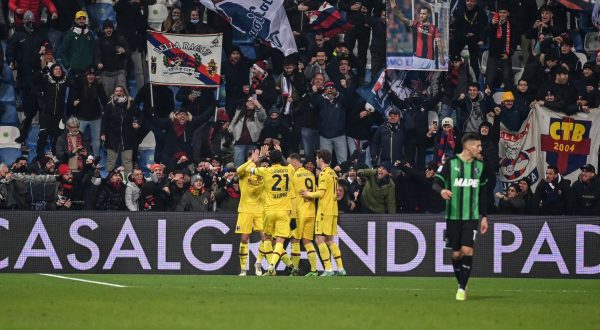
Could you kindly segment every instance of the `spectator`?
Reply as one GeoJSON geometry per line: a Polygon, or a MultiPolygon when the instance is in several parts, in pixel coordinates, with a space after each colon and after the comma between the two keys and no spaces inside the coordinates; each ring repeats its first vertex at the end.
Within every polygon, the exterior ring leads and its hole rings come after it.
{"type": "Polygon", "coordinates": [[[468,67],[461,56],[456,54],[450,54],[450,65],[445,79],[442,84],[443,89],[441,110],[440,114],[442,118],[450,117],[455,118],[457,116],[452,102],[458,98],[463,91],[462,90],[463,86],[467,85],[472,82],[468,67]]]}
{"type": "Polygon", "coordinates": [[[265,109],[271,109],[275,102],[277,93],[275,87],[275,83],[274,79],[267,70],[267,62],[260,60],[255,62],[250,71],[250,84],[249,94],[256,98],[265,109]]]}
{"type": "Polygon", "coordinates": [[[168,211],[168,201],[169,197],[164,188],[167,184],[168,179],[164,174],[164,165],[158,163],[150,165],[151,175],[151,179],[145,182],[140,189],[140,201],[139,199],[140,210],[147,211],[168,211]]]}
{"type": "Polygon", "coordinates": [[[600,181],[596,175],[595,168],[592,164],[586,164],[580,168],[581,173],[577,181],[572,184],[571,189],[572,199],[574,203],[572,209],[574,215],[584,215],[588,216],[593,215],[600,215],[600,181]]]}
{"type": "Polygon", "coordinates": [[[184,179],[184,175],[182,171],[179,170],[169,173],[170,182],[162,189],[168,194],[168,209],[172,211],[173,210],[177,210],[179,205],[182,198],[189,188],[191,184],[187,184],[184,179]]]}
{"type": "Polygon", "coordinates": [[[108,99],[104,89],[98,81],[94,69],[88,69],[83,77],[83,81],[72,88],[69,101],[73,107],[73,111],[72,115],[79,120],[81,126],[80,129],[83,134],[89,126],[90,132],[92,149],[87,151],[93,151],[93,155],[97,156],[100,155],[100,138],[102,125],[102,114],[104,109],[104,105],[108,104],[108,99]]]}
{"type": "Polygon", "coordinates": [[[504,125],[509,131],[515,131],[515,132],[520,130],[522,121],[521,118],[522,115],[517,108],[514,107],[515,103],[515,97],[511,91],[505,91],[502,95],[500,107],[500,123],[504,125]]]}
{"type": "Polygon", "coordinates": [[[386,29],[387,21],[386,12],[381,7],[384,7],[385,5],[378,8],[373,10],[373,16],[368,18],[368,22],[372,29],[370,50],[371,56],[371,80],[377,79],[377,75],[386,65],[386,39],[387,33],[386,29]]]}
{"type": "Polygon", "coordinates": [[[259,137],[259,141],[264,141],[267,139],[277,139],[280,143],[282,153],[286,158],[290,151],[295,152],[295,148],[293,144],[294,140],[290,128],[283,122],[281,112],[276,106],[269,111],[269,113],[264,123],[264,126],[261,132],[259,137]]]}
{"type": "Polygon", "coordinates": [[[91,67],[95,64],[94,59],[94,38],[87,25],[87,13],[83,11],[78,11],[75,15],[75,22],[72,28],[65,35],[61,50],[62,63],[69,72],[69,76],[73,78],[73,81],[77,81],[87,69],[91,67]]]}
{"type": "Polygon", "coordinates": [[[367,213],[396,213],[396,208],[395,185],[389,174],[391,170],[391,165],[389,161],[381,162],[377,169],[362,169],[358,171],[358,177],[363,176],[366,183],[361,195],[361,211],[367,213]]]}
{"type": "Polygon", "coordinates": [[[569,115],[574,114],[580,110],[579,106],[576,104],[577,98],[577,92],[574,86],[569,83],[569,70],[561,66],[557,70],[554,80],[546,82],[539,90],[536,97],[537,104],[545,107],[556,112],[563,112],[569,115]]]}
{"type": "Polygon", "coordinates": [[[77,1],[61,0],[54,0],[53,2],[57,10],[58,17],[56,19],[52,19],[50,23],[50,28],[48,34],[49,40],[52,46],[56,51],[59,55],[64,36],[69,29],[73,26],[75,14],[81,9],[82,11],[81,2],[77,1]]]}
{"type": "Polygon", "coordinates": [[[572,204],[570,198],[570,181],[564,178],[560,175],[559,170],[555,166],[549,165],[546,171],[544,180],[540,182],[536,188],[534,195],[534,204],[539,213],[543,215],[565,215],[570,213],[570,208],[572,204]]]}
{"type": "Polygon", "coordinates": [[[115,167],[119,154],[126,174],[132,173],[133,165],[133,150],[137,148],[137,144],[139,143],[138,132],[141,126],[140,111],[131,104],[133,100],[127,93],[124,87],[118,86],[114,90],[106,107],[102,119],[102,130],[101,139],[105,144],[107,151],[106,169],[111,172],[115,167]]]}
{"type": "MultiPolygon", "coordinates": [[[[289,129],[294,131],[293,138],[300,133],[295,121],[298,113],[302,117],[303,111],[308,107],[308,103],[305,97],[307,92],[306,82],[303,75],[298,70],[294,56],[291,57],[287,57],[284,61],[283,73],[276,83],[281,96],[277,103],[281,110],[283,124],[289,129]]],[[[297,145],[297,141],[295,139],[289,141],[291,145],[297,145]]],[[[293,151],[297,151],[295,147],[293,151]]]]}
{"type": "Polygon", "coordinates": [[[338,5],[340,9],[347,12],[347,21],[355,27],[346,32],[344,36],[344,41],[348,46],[350,52],[354,51],[355,46],[357,46],[358,61],[357,65],[358,71],[358,80],[361,84],[364,80],[367,60],[367,52],[369,48],[371,29],[368,21],[376,1],[374,0],[363,0],[359,1],[353,0],[340,0],[338,5]]]}
{"type": "Polygon", "coordinates": [[[95,66],[101,73],[101,82],[106,95],[110,95],[116,86],[127,86],[127,61],[129,57],[129,46],[126,39],[117,31],[115,31],[113,23],[109,20],[105,20],[102,24],[102,31],[95,43],[95,66]]]}
{"type": "Polygon", "coordinates": [[[552,52],[546,54],[542,54],[535,58],[535,60],[527,64],[521,78],[522,79],[528,82],[530,92],[535,95],[540,87],[546,82],[554,79],[557,70],[559,66],[558,57],[552,52]]]}
{"type": "Polygon", "coordinates": [[[528,177],[524,177],[518,180],[519,189],[519,193],[525,203],[525,214],[537,214],[538,208],[534,201],[534,195],[531,188],[531,181],[528,177]]]}
{"type": "Polygon", "coordinates": [[[215,88],[203,88],[197,87],[181,86],[177,92],[176,96],[176,100],[182,102],[182,107],[194,116],[198,116],[207,112],[214,114],[214,110],[216,105],[215,92],[215,88]]]}
{"type": "Polygon", "coordinates": [[[343,92],[338,92],[333,82],[328,82],[324,84],[325,89],[323,93],[319,93],[317,86],[313,85],[312,90],[311,102],[319,114],[319,122],[320,148],[330,151],[334,150],[339,165],[347,160],[347,148],[345,132],[345,128],[347,108],[347,95],[343,92]]]}
{"type": "Polygon", "coordinates": [[[141,188],[145,182],[142,170],[138,168],[134,168],[132,172],[129,176],[129,179],[125,191],[125,205],[129,211],[140,211],[140,202],[141,188]]]}
{"type": "Polygon", "coordinates": [[[531,108],[530,106],[534,99],[534,94],[530,92],[529,86],[529,82],[525,79],[521,78],[518,83],[514,92],[514,98],[515,96],[514,104],[514,108],[520,113],[519,119],[519,123],[518,127],[520,128],[522,124],[527,118],[529,115],[531,108]]]}
{"type": "Polygon", "coordinates": [[[56,164],[53,158],[49,156],[45,156],[41,158],[39,162],[40,166],[40,171],[37,173],[40,175],[57,175],[58,173],[57,174],[56,164]]]}
{"type": "Polygon", "coordinates": [[[498,15],[493,17],[491,21],[491,25],[488,31],[489,41],[489,51],[485,81],[490,86],[496,86],[496,79],[499,71],[501,72],[500,79],[504,84],[504,89],[509,89],[513,84],[512,62],[511,58],[516,47],[518,36],[511,28],[512,23],[509,17],[509,10],[508,5],[504,2],[498,2],[498,15]]]}
{"type": "Polygon", "coordinates": [[[439,166],[443,165],[446,159],[454,155],[454,151],[456,147],[456,137],[454,131],[454,123],[451,117],[447,117],[442,120],[442,130],[438,132],[437,126],[437,122],[433,123],[427,135],[428,138],[432,139],[434,145],[433,150],[433,159],[436,165],[439,166]]]}
{"type": "Polygon", "coordinates": [[[513,183],[508,187],[506,195],[499,192],[496,193],[496,197],[499,199],[498,208],[498,213],[503,214],[524,214],[526,205],[525,201],[521,195],[519,185],[513,183]]]}
{"type": "MultiPolygon", "coordinates": [[[[218,204],[218,208],[222,211],[227,212],[237,212],[240,200],[240,190],[238,177],[236,175],[232,175],[232,178],[227,180],[223,186],[219,187],[214,195],[216,200],[218,204]]],[[[235,170],[234,172],[228,172],[225,174],[230,173],[235,174],[235,170]]]]}
{"type": "Polygon", "coordinates": [[[89,155],[91,150],[89,142],[80,130],[80,121],[75,117],[71,117],[65,122],[66,129],[65,133],[58,137],[56,148],[56,155],[60,162],[68,165],[72,172],[78,172],[82,170],[89,155]]]}
{"type": "Polygon", "coordinates": [[[238,108],[229,126],[229,130],[233,135],[233,140],[235,144],[234,149],[234,166],[238,167],[245,162],[246,155],[251,151],[256,148],[256,144],[259,140],[260,134],[264,126],[264,122],[266,119],[266,112],[260,102],[252,97],[248,97],[246,104],[238,108]]]}
{"type": "MultiPolygon", "coordinates": [[[[375,108],[371,104],[361,101],[352,106],[346,117],[346,138],[348,147],[348,151],[350,155],[354,154],[356,150],[361,150],[365,144],[367,144],[373,134],[372,129],[373,126],[380,125],[382,120],[380,113],[376,112],[375,108]]],[[[368,153],[371,150],[367,150],[368,153]]]]}
{"type": "Polygon", "coordinates": [[[404,158],[404,146],[408,132],[412,129],[414,125],[410,116],[402,116],[400,110],[393,106],[388,112],[387,118],[387,122],[380,126],[379,127],[373,136],[370,148],[371,163],[375,166],[377,164],[382,164],[386,162],[390,163],[395,162],[404,158]]]}
{"type": "Polygon", "coordinates": [[[198,9],[194,8],[189,13],[189,21],[185,25],[185,34],[207,34],[215,32],[210,26],[200,20],[200,13],[198,9]]]}
{"type": "Polygon", "coordinates": [[[592,65],[588,63],[584,64],[581,77],[577,80],[573,82],[573,84],[577,91],[578,99],[585,99],[589,100],[589,108],[596,108],[600,103],[600,93],[597,88],[598,84],[598,77],[592,65]]]}
{"type": "Polygon", "coordinates": [[[108,210],[113,211],[126,210],[125,201],[125,192],[126,188],[123,182],[123,168],[115,168],[117,169],[111,170],[107,177],[100,186],[96,202],[96,210],[108,210]]]}
{"type": "Polygon", "coordinates": [[[355,197],[349,192],[349,188],[345,182],[340,180],[336,188],[336,196],[338,207],[338,213],[351,213],[359,211],[358,203],[355,201],[355,197]]]}
{"type": "Polygon", "coordinates": [[[453,104],[457,109],[457,124],[456,126],[459,137],[466,133],[479,133],[479,127],[487,115],[487,113],[491,111],[493,106],[493,99],[490,97],[491,91],[488,87],[483,94],[479,89],[479,85],[475,83],[468,84],[467,98],[464,93],[461,93],[458,98],[453,104]]]}
{"type": "Polygon", "coordinates": [[[414,180],[415,183],[413,189],[409,190],[410,195],[416,199],[415,211],[419,212],[436,213],[442,213],[445,209],[445,201],[441,198],[440,194],[433,189],[433,183],[437,170],[438,172],[439,165],[433,161],[428,163],[424,171],[420,171],[413,168],[408,162],[400,161],[396,163],[398,168],[405,173],[407,180],[414,180]]]}
{"type": "Polygon", "coordinates": [[[557,39],[561,34],[565,32],[564,29],[555,24],[554,19],[554,14],[551,9],[551,8],[546,5],[542,5],[539,10],[540,16],[533,24],[526,34],[527,39],[533,40],[533,55],[538,56],[541,54],[550,54],[551,52],[550,46],[551,46],[553,42],[561,39],[557,39]]]}
{"type": "Polygon", "coordinates": [[[304,71],[305,78],[308,80],[312,79],[316,73],[320,73],[324,75],[325,81],[329,81],[330,79],[326,69],[327,69],[327,64],[328,56],[326,51],[322,49],[317,50],[315,54],[311,59],[304,71]]]}
{"type": "MultiPolygon", "coordinates": [[[[305,158],[314,160],[316,150],[319,149],[318,112],[310,101],[306,107],[299,108],[298,112],[294,114],[295,127],[300,128],[300,132],[305,158]]],[[[311,81],[311,86],[309,91],[312,91],[314,85],[318,92],[322,93],[324,90],[325,77],[323,73],[316,73],[311,81]]]]}
{"type": "Polygon", "coordinates": [[[536,17],[535,13],[537,12],[537,4],[536,0],[518,0],[518,1],[511,1],[513,29],[515,38],[518,38],[517,42],[520,46],[522,59],[522,63],[526,64],[533,58],[530,38],[526,37],[529,30],[535,23],[536,17]]]}
{"type": "Polygon", "coordinates": [[[166,32],[171,32],[180,31],[184,29],[182,18],[181,16],[182,12],[179,7],[170,7],[169,10],[169,14],[165,20],[162,24],[161,31],[166,32]]]}
{"type": "Polygon", "coordinates": [[[201,212],[205,212],[209,211],[215,198],[214,194],[213,194],[206,190],[203,184],[203,178],[199,175],[194,175],[191,181],[191,185],[183,195],[176,208],[175,211],[179,212],[184,211],[201,212]]]}
{"type": "Polygon", "coordinates": [[[99,184],[97,180],[91,181],[94,177],[94,167],[93,160],[87,159],[83,168],[80,172],[73,174],[68,164],[61,164],[58,168],[58,172],[59,176],[56,180],[62,183],[63,189],[63,195],[67,197],[67,199],[71,201],[72,205],[70,209],[80,210],[87,207],[86,203],[87,199],[85,198],[87,189],[88,191],[92,185],[99,184]]]}
{"type": "Polygon", "coordinates": [[[493,119],[492,123],[484,120],[480,126],[481,147],[482,149],[481,153],[482,159],[486,169],[482,176],[482,180],[487,180],[486,186],[488,187],[486,190],[488,201],[487,199],[488,211],[491,213],[495,211],[495,205],[494,190],[496,186],[497,178],[497,174],[499,170],[500,157],[499,156],[500,124],[500,118],[502,111],[500,107],[495,107],[491,114],[493,119]]]}
{"type": "Polygon", "coordinates": [[[454,24],[454,34],[452,52],[458,55],[465,46],[468,46],[470,65],[474,72],[475,77],[479,77],[480,71],[478,62],[480,57],[480,46],[484,45],[485,37],[485,33],[488,23],[487,15],[483,7],[479,5],[477,0],[465,0],[465,6],[457,9],[453,14],[454,24]]]}
{"type": "Polygon", "coordinates": [[[253,64],[243,55],[239,46],[234,45],[231,49],[228,60],[222,63],[222,79],[226,80],[226,100],[225,100],[228,116],[233,117],[236,108],[244,104],[245,102],[244,95],[244,85],[249,90],[249,78],[248,73],[253,64]]]}
{"type": "Polygon", "coordinates": [[[14,13],[14,23],[15,27],[19,28],[25,25],[26,21],[25,14],[27,11],[31,11],[36,19],[33,22],[35,26],[40,26],[40,19],[42,10],[42,6],[47,8],[51,15],[51,19],[54,20],[58,19],[58,13],[56,8],[54,4],[51,0],[30,0],[26,1],[20,0],[8,0],[8,6],[9,10],[14,13]]]}
{"type": "Polygon", "coordinates": [[[116,14],[117,25],[120,31],[125,37],[129,46],[130,55],[129,58],[133,67],[133,72],[135,77],[136,85],[139,89],[146,83],[145,76],[147,72],[147,65],[145,60],[146,56],[146,36],[148,25],[148,6],[147,2],[139,0],[119,0],[115,2],[114,7],[116,14]]]}
{"type": "Polygon", "coordinates": [[[560,50],[559,54],[559,63],[568,69],[570,74],[570,80],[572,81],[578,79],[581,74],[582,68],[581,64],[578,57],[572,50],[573,44],[571,40],[566,38],[560,42],[559,46],[560,50]]]}
{"type": "Polygon", "coordinates": [[[41,107],[39,116],[40,128],[37,144],[36,153],[40,158],[43,154],[47,143],[47,138],[50,137],[50,147],[54,154],[56,154],[56,141],[63,131],[59,128],[59,124],[65,113],[65,99],[67,87],[65,75],[62,68],[59,64],[55,64],[50,67],[49,73],[43,74],[39,74],[36,80],[36,89],[38,97],[38,103],[41,107]]]}

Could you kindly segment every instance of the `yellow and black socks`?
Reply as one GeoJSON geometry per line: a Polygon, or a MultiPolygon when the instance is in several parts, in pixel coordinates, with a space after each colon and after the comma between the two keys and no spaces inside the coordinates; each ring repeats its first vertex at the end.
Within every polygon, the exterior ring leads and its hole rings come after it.
{"type": "MultiPolygon", "coordinates": [[[[288,267],[293,264],[289,256],[285,250],[284,248],[280,258],[283,263],[288,267]]],[[[282,245],[283,247],[283,244],[282,245]]]]}
{"type": "Polygon", "coordinates": [[[282,258],[285,253],[285,251],[283,247],[283,243],[276,243],[275,247],[272,254],[270,265],[269,269],[275,269],[276,266],[280,259],[281,258],[282,258]]]}
{"type": "Polygon", "coordinates": [[[316,272],[317,270],[317,257],[315,249],[313,243],[309,243],[304,245],[310,265],[311,272],[316,272]]]}
{"type": "Polygon", "coordinates": [[[291,261],[294,267],[297,268],[298,268],[300,260],[301,253],[300,250],[300,242],[292,242],[291,245],[291,261]]]}
{"type": "Polygon", "coordinates": [[[245,271],[248,257],[248,243],[240,243],[239,250],[239,256],[241,271],[245,271]]]}
{"type": "Polygon", "coordinates": [[[331,243],[329,246],[330,251],[334,258],[337,266],[338,271],[344,269],[341,254],[341,252],[339,248],[336,243],[331,243]]]}
{"type": "Polygon", "coordinates": [[[264,243],[265,242],[261,241],[259,243],[258,250],[258,254],[256,262],[259,263],[265,258],[264,243]]]}
{"type": "Polygon", "coordinates": [[[331,272],[332,270],[331,262],[330,258],[331,258],[329,249],[326,243],[322,243],[318,244],[319,253],[321,257],[325,271],[327,271],[331,272]]]}

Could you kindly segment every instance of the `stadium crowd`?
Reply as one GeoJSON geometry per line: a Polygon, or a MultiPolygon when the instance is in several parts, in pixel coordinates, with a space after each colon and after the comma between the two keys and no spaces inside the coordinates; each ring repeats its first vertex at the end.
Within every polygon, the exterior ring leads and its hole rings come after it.
{"type": "MultiPolygon", "coordinates": [[[[381,0],[330,0],[355,28],[333,38],[312,30],[306,12],[318,9],[323,0],[284,1],[299,52],[285,58],[281,52],[257,41],[254,45],[255,59],[249,59],[234,41],[233,30],[226,20],[192,0],[172,1],[161,31],[188,34],[220,32],[224,34],[224,57],[220,70],[226,82],[224,107],[219,108],[215,89],[150,85],[147,78],[146,39],[149,0],[119,0],[114,3],[116,21],[91,22],[84,3],[66,0],[9,0],[7,9],[14,15],[13,32],[5,14],[0,15],[0,24],[7,47],[4,62],[14,71],[18,110],[24,113],[17,142],[24,142],[33,122],[40,128],[34,160],[21,156],[12,164],[0,164],[0,209],[174,211],[236,211],[241,196],[236,168],[244,163],[251,151],[262,145],[279,145],[285,157],[295,153],[302,155],[305,169],[318,174],[314,156],[317,149],[332,150],[334,169],[338,175],[337,197],[340,213],[384,213],[443,212],[445,203],[432,187],[433,178],[445,159],[459,152],[462,134],[481,134],[483,162],[490,168],[489,186],[495,187],[500,158],[498,145],[501,123],[509,130],[518,130],[535,104],[569,115],[599,107],[600,53],[589,62],[581,63],[574,51],[582,51],[583,28],[590,15],[569,10],[555,0],[547,0],[539,9],[536,0],[459,0],[453,4],[448,72],[410,71],[400,89],[391,90],[392,107],[383,115],[355,93],[385,67],[387,5],[381,0]],[[153,164],[140,169],[138,145],[150,131],[157,137],[153,164]],[[512,56],[519,47],[525,69],[515,85],[512,56]],[[485,75],[479,65],[483,49],[488,51],[485,75]],[[128,77],[135,79],[136,95],[129,95],[128,77]],[[439,113],[440,125],[427,118],[430,111],[439,113]],[[499,105],[494,102],[492,92],[504,91],[499,105]],[[41,7],[48,8],[45,23],[41,20],[41,7]],[[106,159],[101,160],[102,149],[106,149],[106,159]]],[[[587,163],[574,183],[562,177],[557,168],[551,165],[533,192],[529,178],[510,185],[505,193],[487,189],[491,213],[600,215],[600,184],[595,167],[587,163]]]]}

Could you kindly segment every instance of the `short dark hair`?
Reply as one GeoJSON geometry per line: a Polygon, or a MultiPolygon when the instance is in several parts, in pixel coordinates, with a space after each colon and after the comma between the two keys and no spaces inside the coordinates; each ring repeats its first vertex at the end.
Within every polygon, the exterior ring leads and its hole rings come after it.
{"type": "Polygon", "coordinates": [[[548,165],[547,169],[551,169],[553,170],[555,174],[560,174],[559,170],[556,166],[552,165],[548,165]]]}
{"type": "Polygon", "coordinates": [[[419,11],[424,10],[426,10],[431,17],[432,12],[430,7],[428,6],[422,6],[419,10],[419,11]]]}
{"type": "Polygon", "coordinates": [[[467,133],[462,137],[461,142],[463,145],[470,141],[481,141],[481,137],[477,134],[471,133],[467,133]]]}
{"type": "Polygon", "coordinates": [[[293,160],[298,160],[296,161],[302,162],[301,160],[301,156],[297,153],[292,153],[287,157],[293,160]]]}
{"type": "Polygon", "coordinates": [[[322,159],[326,164],[330,164],[332,156],[331,152],[329,150],[323,149],[318,149],[316,153],[316,157],[322,159]]]}
{"type": "Polygon", "coordinates": [[[479,91],[480,87],[478,83],[469,83],[467,86],[467,88],[472,87],[474,87],[478,89],[479,91]]]}

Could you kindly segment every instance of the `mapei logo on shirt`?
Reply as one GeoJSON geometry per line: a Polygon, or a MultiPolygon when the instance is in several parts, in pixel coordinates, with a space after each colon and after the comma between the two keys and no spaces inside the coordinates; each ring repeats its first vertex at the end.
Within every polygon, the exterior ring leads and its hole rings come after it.
{"type": "Polygon", "coordinates": [[[455,178],[453,186],[458,187],[468,187],[477,188],[479,185],[479,179],[469,179],[459,178],[455,178]]]}

